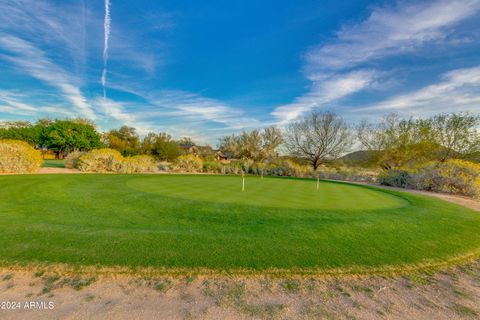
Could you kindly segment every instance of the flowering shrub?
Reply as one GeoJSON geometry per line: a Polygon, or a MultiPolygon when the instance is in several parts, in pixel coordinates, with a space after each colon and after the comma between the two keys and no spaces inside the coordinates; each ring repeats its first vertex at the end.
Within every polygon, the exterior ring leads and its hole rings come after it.
{"type": "Polygon", "coordinates": [[[103,173],[110,172],[116,173],[117,172],[121,172],[122,168],[123,156],[117,150],[111,149],[105,148],[107,149],[96,149],[89,152],[81,156],[77,162],[77,166],[79,170],[89,172],[99,172],[103,173]]]}
{"type": "Polygon", "coordinates": [[[174,170],[184,172],[198,172],[202,171],[203,166],[203,162],[201,158],[196,157],[193,155],[183,155],[179,157],[178,157],[175,163],[174,170]]]}
{"type": "Polygon", "coordinates": [[[85,152],[78,151],[74,151],[70,153],[65,157],[64,162],[65,167],[68,168],[72,169],[77,168],[79,159],[81,157],[87,153],[85,152]]]}
{"type": "Polygon", "coordinates": [[[471,162],[459,160],[450,160],[443,163],[429,163],[417,169],[416,173],[413,176],[413,186],[417,189],[449,193],[475,197],[480,197],[480,165],[471,162]]]}
{"type": "Polygon", "coordinates": [[[442,163],[435,163],[431,162],[420,166],[414,170],[408,169],[391,169],[380,175],[378,181],[380,184],[399,187],[456,194],[474,197],[480,197],[480,165],[466,161],[452,159],[442,163]]]}
{"type": "Polygon", "coordinates": [[[122,162],[120,167],[119,172],[124,173],[139,173],[154,172],[158,170],[157,165],[153,157],[146,155],[138,155],[130,157],[124,158],[122,162]]]}
{"type": "Polygon", "coordinates": [[[41,156],[41,152],[35,149],[26,142],[15,140],[0,140],[0,173],[23,173],[34,172],[38,170],[43,161],[41,156]]]}

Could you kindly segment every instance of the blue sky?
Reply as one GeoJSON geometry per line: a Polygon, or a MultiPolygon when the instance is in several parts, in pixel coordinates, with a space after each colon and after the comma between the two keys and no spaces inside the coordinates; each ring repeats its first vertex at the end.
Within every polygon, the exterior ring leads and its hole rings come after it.
{"type": "Polygon", "coordinates": [[[0,0],[0,120],[34,120],[43,117],[85,117],[94,120],[104,130],[125,124],[136,127],[141,134],[151,131],[167,131],[175,137],[189,136],[200,142],[215,144],[219,136],[269,125],[282,126],[315,110],[333,110],[352,122],[365,118],[375,119],[393,111],[406,116],[422,117],[441,112],[480,111],[480,0],[420,1],[313,1],[303,0],[249,1],[146,1],[88,0],[80,1],[0,0]]]}

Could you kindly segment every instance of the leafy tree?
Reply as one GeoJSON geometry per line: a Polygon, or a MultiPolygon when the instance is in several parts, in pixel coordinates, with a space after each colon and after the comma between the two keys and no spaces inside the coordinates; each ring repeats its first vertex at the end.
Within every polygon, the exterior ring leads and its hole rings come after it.
{"type": "Polygon", "coordinates": [[[276,157],[278,148],[281,144],[283,140],[281,131],[275,127],[264,128],[263,131],[255,130],[248,132],[244,131],[239,135],[234,135],[222,137],[220,140],[219,147],[221,151],[231,157],[243,159],[250,159],[256,161],[262,161],[266,159],[276,157]]]}
{"type": "Polygon", "coordinates": [[[38,146],[40,143],[40,139],[41,131],[38,125],[33,125],[27,121],[8,121],[0,123],[0,139],[11,139],[24,141],[28,143],[33,146],[38,146]]]}
{"type": "Polygon", "coordinates": [[[139,154],[141,150],[140,139],[134,127],[123,126],[117,130],[118,129],[112,129],[105,135],[106,145],[110,148],[114,149],[120,152],[124,156],[130,156],[134,155],[139,154]]]}
{"type": "Polygon", "coordinates": [[[385,117],[377,124],[373,124],[363,121],[357,128],[358,137],[363,146],[367,149],[382,168],[387,169],[432,161],[443,162],[451,158],[459,158],[466,157],[480,150],[480,143],[479,134],[476,129],[480,121],[478,117],[467,113],[458,114],[442,114],[426,119],[402,119],[396,114],[391,114],[385,117]]]}
{"type": "Polygon", "coordinates": [[[178,146],[177,142],[174,141],[171,136],[166,133],[154,134],[156,133],[150,133],[145,136],[142,144],[142,148],[144,153],[149,154],[155,157],[160,160],[167,161],[171,161],[177,158],[181,153],[180,147],[178,146]]]}
{"type": "Polygon", "coordinates": [[[301,120],[295,121],[289,124],[286,129],[285,140],[285,145],[290,154],[297,157],[308,160],[315,171],[320,164],[330,160],[335,159],[343,153],[347,151],[351,144],[349,129],[345,121],[337,115],[328,111],[323,113],[314,112],[309,116],[301,120]]]}
{"type": "Polygon", "coordinates": [[[194,146],[196,145],[193,140],[189,137],[184,137],[178,141],[178,144],[181,146],[194,146]]]}
{"type": "Polygon", "coordinates": [[[41,145],[53,151],[58,155],[68,153],[74,151],[85,151],[100,147],[101,143],[100,136],[93,125],[89,122],[82,119],[72,119],[60,120],[58,119],[52,122],[39,122],[37,125],[41,130],[40,146],[41,145]]]}

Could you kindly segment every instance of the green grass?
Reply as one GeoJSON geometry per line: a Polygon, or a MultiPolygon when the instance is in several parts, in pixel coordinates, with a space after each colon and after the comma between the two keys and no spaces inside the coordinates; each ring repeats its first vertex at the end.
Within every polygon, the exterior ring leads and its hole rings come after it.
{"type": "Polygon", "coordinates": [[[457,205],[445,202],[434,198],[341,183],[321,181],[318,192],[313,180],[246,177],[246,192],[240,192],[241,178],[234,176],[182,175],[79,175],[38,175],[0,176],[0,256],[3,264],[46,263],[64,263],[75,266],[91,265],[135,267],[159,267],[177,269],[203,268],[217,270],[247,269],[254,272],[269,269],[289,269],[322,270],[340,268],[376,268],[388,265],[398,266],[444,260],[456,255],[466,254],[480,249],[480,214],[457,205]]]}
{"type": "Polygon", "coordinates": [[[64,161],[63,159],[57,160],[49,159],[51,160],[44,160],[44,162],[42,165],[42,167],[57,168],[64,168],[64,161]]]}

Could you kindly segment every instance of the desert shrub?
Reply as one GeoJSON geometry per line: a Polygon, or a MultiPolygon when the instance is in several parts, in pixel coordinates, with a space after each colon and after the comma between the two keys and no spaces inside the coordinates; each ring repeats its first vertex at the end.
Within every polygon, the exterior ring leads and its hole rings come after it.
{"type": "Polygon", "coordinates": [[[164,161],[162,161],[158,163],[158,170],[160,171],[169,172],[173,170],[173,164],[170,162],[164,161]]]}
{"type": "Polygon", "coordinates": [[[323,179],[338,180],[348,181],[363,182],[372,183],[376,181],[378,174],[375,170],[358,167],[349,167],[344,166],[340,167],[320,167],[317,172],[318,176],[323,179]]]}
{"type": "Polygon", "coordinates": [[[265,174],[276,176],[282,176],[303,177],[308,177],[312,175],[312,169],[308,166],[298,164],[290,160],[280,160],[268,164],[265,169],[265,174]]]}
{"type": "Polygon", "coordinates": [[[124,173],[137,173],[156,172],[158,169],[156,162],[153,157],[146,155],[138,155],[130,157],[124,158],[122,162],[120,167],[119,172],[124,173]]]}
{"type": "Polygon", "coordinates": [[[107,149],[96,149],[89,152],[85,154],[79,158],[77,166],[81,171],[94,172],[103,172],[101,173],[110,172],[119,172],[122,170],[122,166],[124,159],[121,154],[117,150],[111,149],[105,148],[107,149]]]}
{"type": "Polygon", "coordinates": [[[176,159],[174,168],[176,171],[187,172],[197,172],[201,171],[203,167],[203,160],[193,155],[182,155],[176,159]]]}
{"type": "Polygon", "coordinates": [[[456,194],[475,197],[480,197],[480,165],[471,162],[459,160],[451,160],[441,163],[428,163],[418,168],[413,176],[413,187],[417,189],[456,194]]]}
{"type": "Polygon", "coordinates": [[[406,188],[412,186],[413,180],[412,172],[407,170],[399,169],[391,169],[384,172],[378,176],[378,183],[382,185],[406,188]]]}
{"type": "Polygon", "coordinates": [[[23,173],[34,172],[38,170],[43,161],[41,156],[41,152],[33,148],[32,146],[25,142],[17,140],[0,140],[0,173],[23,173]]]}
{"type": "Polygon", "coordinates": [[[203,163],[203,171],[209,173],[223,173],[223,169],[224,165],[221,163],[217,161],[206,161],[204,162],[203,163]]]}
{"type": "Polygon", "coordinates": [[[65,167],[71,169],[77,168],[79,159],[84,155],[86,154],[86,152],[78,151],[75,151],[71,152],[65,157],[64,162],[65,167]]]}
{"type": "Polygon", "coordinates": [[[243,170],[242,162],[239,160],[231,160],[225,167],[224,173],[227,174],[240,174],[243,170]]]}
{"type": "Polygon", "coordinates": [[[256,162],[258,163],[254,163],[250,168],[250,173],[256,175],[267,175],[268,173],[267,168],[267,164],[262,162],[256,162]]]}

